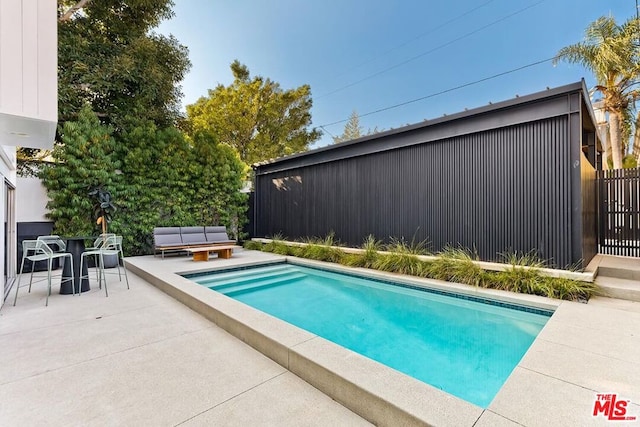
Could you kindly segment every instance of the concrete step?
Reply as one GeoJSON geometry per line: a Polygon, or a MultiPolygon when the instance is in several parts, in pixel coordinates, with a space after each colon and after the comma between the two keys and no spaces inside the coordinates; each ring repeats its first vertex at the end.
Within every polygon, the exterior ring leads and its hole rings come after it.
{"type": "Polygon", "coordinates": [[[595,283],[599,286],[601,295],[607,297],[621,299],[623,300],[640,302],[640,280],[632,280],[615,277],[603,276],[599,274],[595,279],[595,283]]]}
{"type": "Polygon", "coordinates": [[[626,267],[604,266],[600,266],[598,270],[598,277],[602,276],[623,279],[640,281],[640,266],[636,269],[631,269],[626,267]]]}
{"type": "Polygon", "coordinates": [[[605,255],[598,255],[599,260],[597,268],[597,275],[629,280],[636,280],[640,281],[640,258],[624,257],[605,255]]]}

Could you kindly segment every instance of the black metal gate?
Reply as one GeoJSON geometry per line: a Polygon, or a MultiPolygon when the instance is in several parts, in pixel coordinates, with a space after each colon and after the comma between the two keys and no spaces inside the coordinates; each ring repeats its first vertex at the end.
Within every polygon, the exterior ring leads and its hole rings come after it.
{"type": "Polygon", "coordinates": [[[599,204],[599,253],[635,257],[640,257],[640,168],[636,169],[622,169],[602,171],[597,171],[599,204]]]}

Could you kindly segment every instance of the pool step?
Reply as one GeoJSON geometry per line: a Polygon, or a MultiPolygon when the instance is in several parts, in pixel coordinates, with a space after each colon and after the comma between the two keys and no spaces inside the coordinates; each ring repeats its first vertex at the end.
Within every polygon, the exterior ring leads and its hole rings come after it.
{"type": "Polygon", "coordinates": [[[280,271],[266,273],[262,272],[258,274],[245,275],[218,281],[213,281],[207,286],[212,289],[219,290],[240,285],[252,283],[265,279],[275,279],[281,277],[290,275],[292,272],[289,270],[284,270],[280,271]]]}
{"type": "MultiPolygon", "coordinates": [[[[259,289],[268,288],[284,285],[296,281],[305,277],[305,275],[300,273],[292,274],[285,277],[281,277],[267,280],[262,280],[255,282],[226,288],[221,291],[222,294],[232,297],[259,289]]],[[[218,290],[213,288],[211,289],[218,290]]]]}
{"type": "Polygon", "coordinates": [[[269,274],[290,269],[290,266],[286,264],[277,264],[272,266],[264,267],[257,269],[243,269],[217,273],[213,271],[210,276],[205,276],[200,278],[196,277],[195,280],[200,279],[199,283],[204,284],[208,282],[215,282],[223,280],[251,275],[269,274]]]}
{"type": "Polygon", "coordinates": [[[266,274],[276,273],[282,271],[290,271],[290,266],[285,264],[279,264],[274,266],[264,267],[255,271],[251,269],[234,270],[229,272],[219,273],[214,272],[211,276],[197,277],[192,278],[195,282],[208,287],[215,284],[219,283],[228,279],[230,280],[252,276],[263,276],[266,274]]]}

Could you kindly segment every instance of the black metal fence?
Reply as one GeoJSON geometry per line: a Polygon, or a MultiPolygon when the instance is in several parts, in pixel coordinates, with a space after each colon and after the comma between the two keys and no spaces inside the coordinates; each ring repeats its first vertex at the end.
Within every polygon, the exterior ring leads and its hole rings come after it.
{"type": "Polygon", "coordinates": [[[640,169],[616,169],[618,170],[597,171],[598,183],[599,205],[599,252],[604,254],[640,257],[640,169]]]}

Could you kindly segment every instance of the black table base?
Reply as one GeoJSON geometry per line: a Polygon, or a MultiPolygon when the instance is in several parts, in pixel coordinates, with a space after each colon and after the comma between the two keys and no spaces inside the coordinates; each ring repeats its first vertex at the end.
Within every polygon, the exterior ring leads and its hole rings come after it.
{"type": "MultiPolygon", "coordinates": [[[[73,271],[74,283],[77,288],[81,276],[80,271],[81,258],[82,254],[85,250],[85,238],[67,238],[66,249],[67,252],[72,254],[73,262],[73,271]]],[[[86,292],[90,290],[89,280],[86,278],[88,273],[86,259],[82,269],[82,276],[86,277],[82,279],[80,288],[81,292],[86,292]]],[[[67,281],[62,283],[61,282],[60,294],[73,294],[73,289],[71,281],[67,281]]],[[[71,276],[70,265],[67,258],[65,260],[63,270],[63,278],[69,277],[71,276]]]]}

